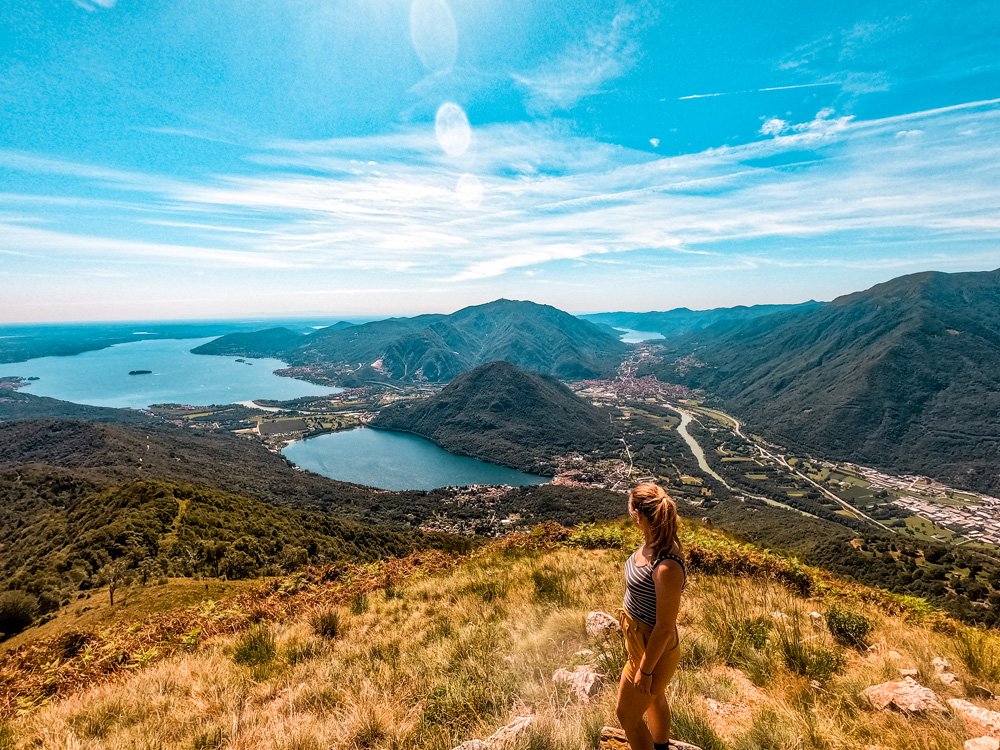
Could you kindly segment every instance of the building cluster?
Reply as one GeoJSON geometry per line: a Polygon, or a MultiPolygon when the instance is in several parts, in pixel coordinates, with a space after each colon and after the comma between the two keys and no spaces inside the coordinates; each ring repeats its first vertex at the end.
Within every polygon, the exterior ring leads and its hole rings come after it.
{"type": "Polygon", "coordinates": [[[905,496],[896,500],[895,504],[911,511],[938,525],[954,529],[958,528],[963,536],[978,542],[1000,545],[1000,499],[983,497],[982,504],[953,506],[940,503],[931,500],[910,496],[905,496]]]}

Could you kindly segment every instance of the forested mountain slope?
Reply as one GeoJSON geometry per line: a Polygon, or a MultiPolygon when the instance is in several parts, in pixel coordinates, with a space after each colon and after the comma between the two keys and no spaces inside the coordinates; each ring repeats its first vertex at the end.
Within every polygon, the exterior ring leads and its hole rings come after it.
{"type": "Polygon", "coordinates": [[[578,397],[555,378],[525,371],[507,362],[498,361],[485,364],[457,377],[438,394],[418,401],[393,405],[383,410],[371,425],[377,428],[411,432],[426,437],[449,451],[511,466],[522,470],[551,473],[547,459],[570,452],[616,451],[617,439],[609,414],[578,397]]]}
{"type": "Polygon", "coordinates": [[[445,382],[465,371],[494,360],[506,360],[524,368],[566,379],[593,377],[612,373],[629,348],[600,327],[550,306],[523,301],[499,300],[490,303],[466,308],[449,315],[424,315],[411,318],[395,318],[347,327],[332,326],[305,336],[289,336],[274,330],[225,336],[194,349],[195,353],[279,357],[294,365],[341,364],[356,378],[445,382]]]}
{"type": "Polygon", "coordinates": [[[838,457],[901,471],[928,474],[980,490],[1000,491],[1000,271],[953,274],[930,272],[904,276],[803,313],[781,313],[726,330],[711,328],[669,342],[663,363],[648,365],[648,370],[665,379],[706,388],[760,433],[830,458],[838,457]]]}
{"type": "Polygon", "coordinates": [[[676,308],[668,311],[638,312],[614,312],[589,314],[578,316],[595,323],[607,325],[615,328],[657,332],[667,338],[672,338],[713,326],[735,326],[747,321],[781,312],[800,312],[818,307],[823,303],[812,301],[798,304],[780,304],[745,306],[738,306],[705,310],[693,310],[686,308],[676,308]]]}

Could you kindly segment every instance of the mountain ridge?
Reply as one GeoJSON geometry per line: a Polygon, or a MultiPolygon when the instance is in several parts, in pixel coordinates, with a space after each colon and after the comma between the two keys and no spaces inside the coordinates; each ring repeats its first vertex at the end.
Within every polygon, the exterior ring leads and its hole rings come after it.
{"type": "Polygon", "coordinates": [[[552,467],[548,460],[557,455],[570,452],[611,451],[617,440],[610,426],[610,415],[586,402],[553,377],[525,371],[507,361],[489,362],[456,377],[439,393],[416,402],[391,405],[382,410],[370,426],[377,428],[411,432],[429,439],[449,451],[536,473],[552,474],[552,467]]]}
{"type": "Polygon", "coordinates": [[[1000,428],[995,427],[1000,403],[1000,276],[1000,271],[959,274],[924,272],[894,279],[866,290],[845,295],[824,306],[802,312],[782,312],[728,329],[710,328],[683,336],[665,345],[664,363],[646,365],[646,370],[666,379],[708,389],[757,430],[789,445],[798,445],[827,458],[843,458],[907,473],[928,474],[987,492],[1000,489],[1000,428]],[[685,357],[694,358],[700,366],[677,365],[685,357]]]}
{"type": "Polygon", "coordinates": [[[489,361],[506,360],[525,368],[569,380],[610,375],[630,348],[602,328],[550,306],[532,302],[501,299],[485,304],[466,307],[450,314],[430,314],[407,318],[394,318],[346,327],[332,326],[296,339],[274,330],[224,336],[193,349],[194,353],[250,356],[251,352],[280,358],[295,366],[338,366],[344,385],[363,380],[396,380],[406,382],[446,382],[462,372],[489,361]]]}

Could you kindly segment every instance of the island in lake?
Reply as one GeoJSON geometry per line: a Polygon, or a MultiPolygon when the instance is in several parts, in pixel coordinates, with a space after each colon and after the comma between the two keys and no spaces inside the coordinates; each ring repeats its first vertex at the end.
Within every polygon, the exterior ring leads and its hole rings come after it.
{"type": "Polygon", "coordinates": [[[129,372],[129,375],[139,375],[152,374],[152,370],[133,370],[129,372]]]}

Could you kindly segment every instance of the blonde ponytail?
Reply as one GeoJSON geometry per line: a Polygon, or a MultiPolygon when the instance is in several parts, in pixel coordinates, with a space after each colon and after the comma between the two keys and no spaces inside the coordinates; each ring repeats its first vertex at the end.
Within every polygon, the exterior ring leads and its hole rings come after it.
{"type": "Polygon", "coordinates": [[[679,547],[678,532],[678,515],[676,505],[666,492],[657,484],[647,482],[633,488],[629,496],[629,511],[643,515],[650,523],[653,531],[652,552],[654,558],[659,558],[670,550],[676,542],[679,547]]]}

